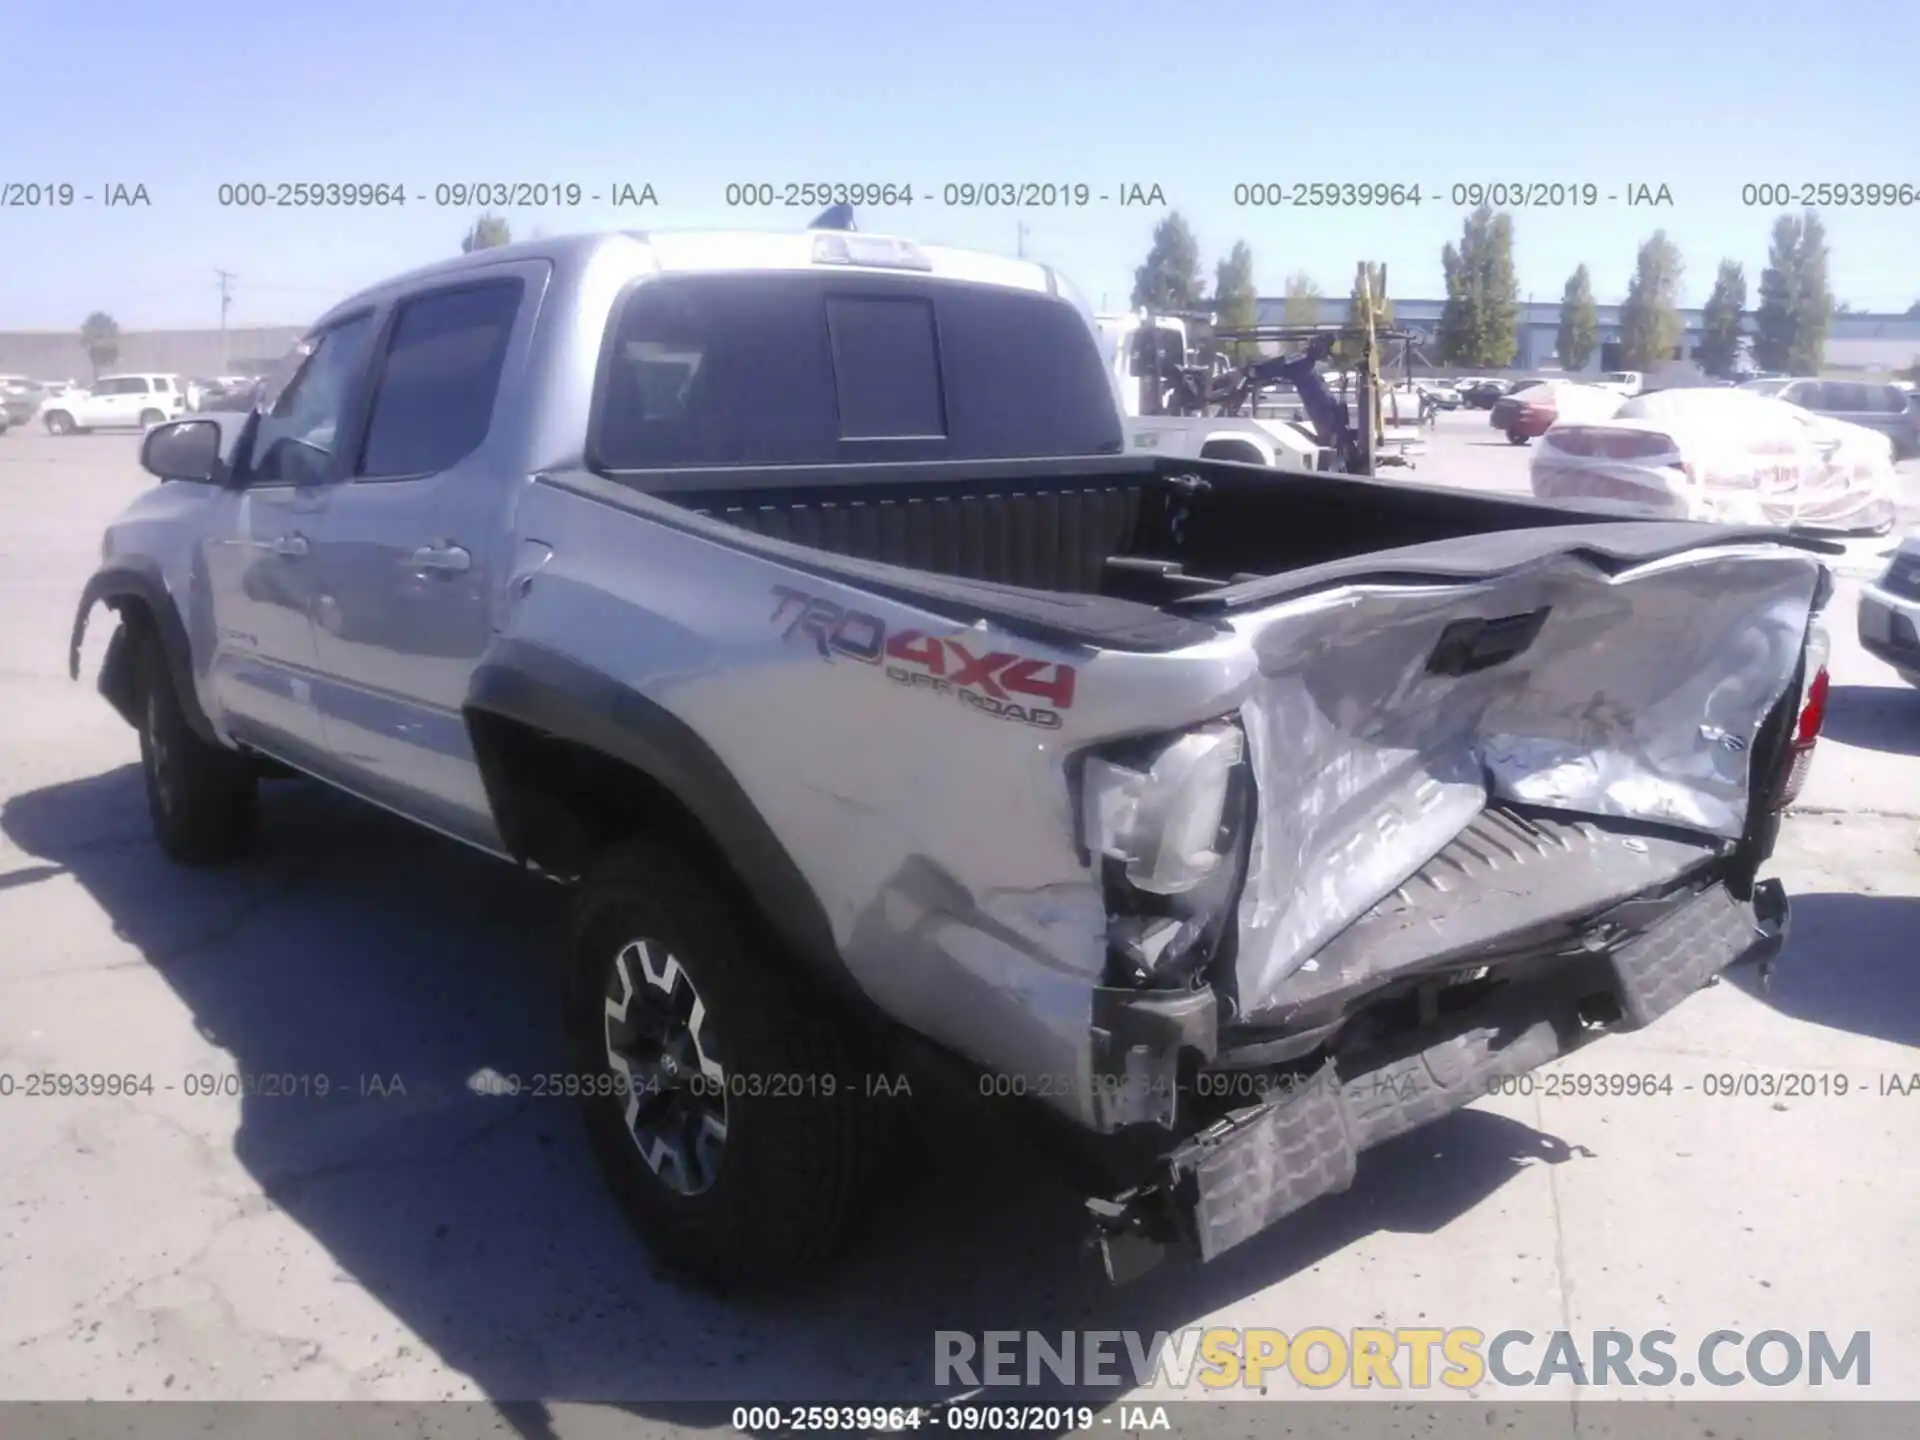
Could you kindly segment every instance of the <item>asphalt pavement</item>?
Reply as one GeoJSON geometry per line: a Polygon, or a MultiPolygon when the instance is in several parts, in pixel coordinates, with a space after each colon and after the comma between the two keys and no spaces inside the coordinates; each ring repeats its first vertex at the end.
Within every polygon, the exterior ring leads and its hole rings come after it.
{"type": "MultiPolygon", "coordinates": [[[[1364,1157],[1358,1182],[1209,1268],[1163,1270],[1121,1291],[1106,1288],[1079,1253],[1076,1198],[1033,1156],[981,1124],[941,1135],[861,1250],[830,1283],[780,1301],[711,1298],[658,1273],[604,1195],[574,1117],[562,1102],[477,1095],[473,1076],[557,1068],[552,890],[374,811],[299,783],[270,787],[260,856],[216,873],[172,869],[150,843],[132,733],[91,689],[106,626],[96,623],[83,684],[66,677],[68,630],[104,524],[143,484],[132,435],[54,438],[23,428],[0,445],[0,935],[0,1075],[13,1077],[0,1120],[0,1399],[566,1399],[613,1409],[502,1412],[521,1434],[588,1434],[589,1416],[618,1415],[637,1433],[690,1427],[675,1401],[928,1397],[935,1330],[1174,1330],[1183,1326],[1476,1326],[1485,1330],[1870,1331],[1873,1398],[1920,1399],[1920,1096],[1886,1088],[1920,1071],[1920,695],[1861,651],[1851,631],[1858,586],[1893,541],[1857,541],[1840,568],[1829,732],[1773,866],[1795,898],[1794,938],[1769,994],[1747,976],[1711,988],[1644,1033],[1605,1040],[1545,1073],[1670,1076],[1659,1095],[1584,1093],[1580,1084],[1491,1099],[1364,1157]],[[28,1098],[31,1074],[153,1076],[152,1095],[28,1098]],[[1788,1098],[1740,1077],[1812,1076],[1788,1098]]],[[[1523,487],[1526,454],[1486,432],[1483,416],[1444,415],[1414,481],[1523,487]]],[[[1803,1383],[1737,1398],[1806,1394],[1803,1383]]]]}

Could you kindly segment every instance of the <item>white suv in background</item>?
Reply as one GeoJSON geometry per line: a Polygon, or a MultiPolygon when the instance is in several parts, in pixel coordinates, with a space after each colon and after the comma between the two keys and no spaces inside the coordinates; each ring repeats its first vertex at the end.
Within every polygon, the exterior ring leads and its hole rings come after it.
{"type": "Polygon", "coordinates": [[[150,373],[104,376],[89,389],[69,392],[44,403],[40,416],[51,434],[62,435],[102,428],[144,428],[188,414],[185,383],[179,375],[150,373]]]}

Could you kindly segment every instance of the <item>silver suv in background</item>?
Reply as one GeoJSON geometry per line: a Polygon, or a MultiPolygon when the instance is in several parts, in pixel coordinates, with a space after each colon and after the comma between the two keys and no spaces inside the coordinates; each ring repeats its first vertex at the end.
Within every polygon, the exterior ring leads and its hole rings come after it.
{"type": "Polygon", "coordinates": [[[1864,587],[1858,613],[1858,635],[1864,649],[1891,666],[1909,683],[1920,687],[1920,535],[1909,536],[1894,554],[1886,570],[1876,580],[1864,587]]]}
{"type": "Polygon", "coordinates": [[[1805,378],[1773,378],[1748,381],[1738,388],[1774,397],[1829,418],[1874,430],[1889,437],[1896,461],[1920,456],[1920,416],[1913,411],[1907,392],[1895,385],[1805,378]]]}

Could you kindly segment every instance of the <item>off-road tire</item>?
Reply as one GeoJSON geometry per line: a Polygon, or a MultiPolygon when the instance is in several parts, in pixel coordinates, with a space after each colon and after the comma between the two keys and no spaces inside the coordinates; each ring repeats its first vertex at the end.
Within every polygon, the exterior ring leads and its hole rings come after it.
{"type": "Polygon", "coordinates": [[[877,1188],[871,1183],[882,1148],[881,1103],[868,1098],[862,1046],[823,998],[788,972],[730,893],[662,844],[642,839],[611,847],[591,865],[576,894],[569,932],[567,1030],[577,1075],[604,1085],[617,1074],[608,1056],[607,1004],[616,956],[643,939],[654,956],[671,955],[702,1004],[714,1052],[726,1070],[726,1136],[710,1185],[701,1194],[681,1194],[647,1162],[625,1120],[626,1094],[595,1092],[581,1101],[592,1148],[617,1201],[657,1258],[709,1286],[758,1288],[794,1281],[845,1250],[869,1212],[877,1188]]]}
{"type": "Polygon", "coordinates": [[[185,717],[160,640],[144,625],[128,637],[136,647],[141,765],[155,840],[169,859],[185,865],[208,866],[231,860],[252,847],[258,828],[257,782],[243,759],[196,734],[185,717]]]}

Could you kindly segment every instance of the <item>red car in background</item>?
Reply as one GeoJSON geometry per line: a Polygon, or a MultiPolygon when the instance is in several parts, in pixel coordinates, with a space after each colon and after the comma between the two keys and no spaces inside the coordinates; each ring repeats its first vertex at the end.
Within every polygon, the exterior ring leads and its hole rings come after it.
{"type": "Polygon", "coordinates": [[[1491,427],[1504,433],[1512,444],[1524,444],[1544,433],[1555,421],[1557,410],[1552,387],[1543,382],[1532,382],[1497,400],[1489,412],[1489,422],[1491,427]]]}
{"type": "Polygon", "coordinates": [[[1598,421],[1610,418],[1626,400],[1619,392],[1568,381],[1535,381],[1526,384],[1496,402],[1489,414],[1489,425],[1505,434],[1511,444],[1524,445],[1543,434],[1559,420],[1598,421]]]}

